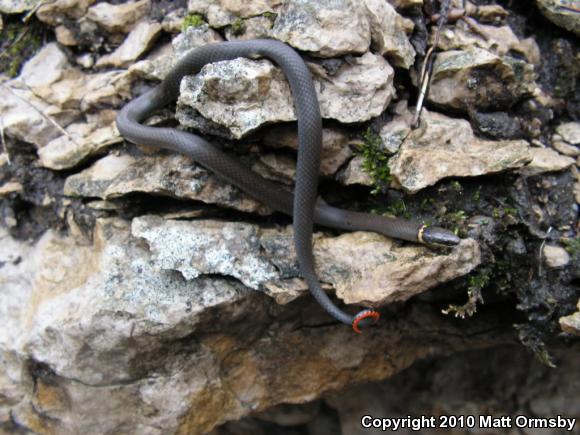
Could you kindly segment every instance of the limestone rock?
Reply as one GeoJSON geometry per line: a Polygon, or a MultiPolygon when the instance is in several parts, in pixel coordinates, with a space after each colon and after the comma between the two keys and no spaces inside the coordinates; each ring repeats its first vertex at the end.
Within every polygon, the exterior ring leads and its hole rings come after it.
{"type": "Polygon", "coordinates": [[[358,184],[366,186],[373,186],[373,179],[368,173],[363,170],[363,156],[355,156],[349,163],[345,169],[339,174],[338,179],[342,184],[349,185],[358,184]]]}
{"type": "Polygon", "coordinates": [[[142,193],[194,200],[236,209],[241,211],[262,214],[269,214],[269,209],[236,188],[226,183],[213,174],[194,164],[190,158],[179,154],[166,155],[141,156],[132,163],[126,158],[105,157],[105,162],[97,162],[91,167],[77,174],[70,176],[65,183],[65,194],[71,196],[100,198],[105,200],[117,198],[136,193],[142,193]],[[115,170],[110,171],[102,170],[109,165],[109,161],[115,161],[115,170]]]}
{"type": "Polygon", "coordinates": [[[273,29],[273,36],[302,51],[310,52],[315,55],[323,57],[336,57],[346,54],[362,54],[368,51],[371,38],[369,22],[364,10],[358,1],[352,0],[321,0],[317,1],[305,0],[286,0],[283,6],[279,11],[273,29]]]}
{"type": "Polygon", "coordinates": [[[475,136],[468,121],[452,118],[433,112],[423,111],[422,127],[411,132],[401,146],[399,151],[389,162],[390,172],[406,192],[416,192],[446,177],[478,176],[521,167],[532,159],[529,143],[522,140],[493,141],[481,140],[475,136]]]}
{"type": "MultiPolygon", "coordinates": [[[[540,61],[540,55],[539,48],[532,37],[521,41],[508,25],[500,26],[480,24],[472,20],[467,24],[464,20],[460,20],[452,25],[444,26],[440,34],[439,47],[443,51],[458,50],[468,50],[474,47],[481,48],[499,56],[505,56],[513,52],[524,55],[529,63],[538,65],[540,61]]],[[[431,43],[434,43],[434,30],[430,36],[431,43]]]]}
{"type": "Polygon", "coordinates": [[[556,129],[556,131],[564,140],[570,144],[575,145],[580,145],[580,122],[570,122],[568,123],[560,124],[556,129]]]}
{"type": "Polygon", "coordinates": [[[62,135],[52,140],[39,150],[39,157],[41,165],[48,168],[58,170],[68,169],[77,166],[88,158],[97,154],[109,146],[119,143],[123,140],[120,135],[114,122],[114,117],[117,112],[105,112],[101,114],[102,119],[94,119],[93,122],[84,122],[71,124],[66,128],[67,135],[62,135]]]}
{"type": "Polygon", "coordinates": [[[561,171],[571,166],[575,163],[575,159],[560,154],[554,150],[549,148],[531,148],[532,161],[521,170],[522,173],[529,176],[550,172],[561,171]]]}
{"type": "Polygon", "coordinates": [[[42,0],[0,0],[0,13],[9,14],[16,14],[24,12],[32,9],[42,0]]]}
{"type": "Polygon", "coordinates": [[[178,270],[186,280],[191,280],[201,275],[214,274],[233,277],[241,281],[244,285],[257,290],[261,283],[275,279],[276,275],[275,269],[260,252],[258,228],[251,224],[202,220],[190,222],[168,221],[155,217],[143,217],[132,220],[132,235],[146,240],[152,253],[154,265],[163,270],[178,270]]]}
{"type": "MultiPolygon", "coordinates": [[[[352,154],[349,145],[349,139],[346,133],[342,130],[335,128],[323,128],[323,135],[320,173],[324,176],[333,176],[352,154]]],[[[264,144],[270,147],[277,148],[283,147],[298,150],[298,141],[297,130],[295,125],[290,126],[278,126],[268,129],[263,136],[264,144]]]]}
{"type": "MultiPolygon", "coordinates": [[[[181,124],[194,129],[211,133],[240,138],[268,123],[290,121],[296,118],[289,86],[281,70],[276,67],[268,60],[255,61],[241,58],[236,60],[218,62],[205,66],[198,75],[186,77],[182,82],[181,94],[179,100],[177,116],[181,124]]],[[[394,95],[393,78],[394,72],[391,66],[380,56],[369,53],[355,59],[348,65],[344,63],[332,77],[319,64],[308,64],[312,71],[323,117],[335,119],[345,123],[362,122],[382,113],[394,95]]]]}
{"type": "Polygon", "coordinates": [[[284,0],[267,0],[249,1],[213,0],[188,0],[188,11],[193,14],[200,14],[206,17],[210,26],[218,28],[227,26],[231,24],[239,18],[249,18],[264,14],[273,13],[277,11],[280,5],[284,3],[284,0]]]}
{"type": "Polygon", "coordinates": [[[2,124],[6,136],[34,144],[38,147],[44,146],[51,140],[58,137],[61,133],[57,126],[49,120],[51,118],[62,126],[66,126],[78,116],[74,111],[65,111],[60,108],[42,101],[28,89],[24,88],[19,82],[14,80],[0,85],[0,113],[2,113],[2,124]]]}
{"type": "Polygon", "coordinates": [[[525,62],[508,56],[500,57],[482,49],[474,48],[469,50],[452,50],[438,54],[434,64],[432,80],[428,96],[429,101],[441,106],[454,109],[468,111],[471,107],[485,111],[494,108],[509,108],[524,96],[531,95],[535,87],[533,67],[525,62]]]}
{"type": "Polygon", "coordinates": [[[133,62],[145,52],[148,50],[161,31],[162,27],[159,23],[150,23],[143,21],[134,27],[125,40],[122,45],[117,48],[113,53],[104,56],[99,59],[96,64],[97,67],[113,66],[120,67],[127,66],[133,62]]]}
{"type": "Polygon", "coordinates": [[[101,2],[89,8],[85,18],[92,21],[108,32],[117,32],[128,33],[132,30],[136,23],[146,16],[150,9],[151,5],[151,0],[138,0],[117,4],[113,4],[105,2],[101,2]]]}
{"type": "Polygon", "coordinates": [[[367,306],[380,306],[397,301],[403,301],[432,287],[468,273],[481,262],[481,256],[477,242],[471,239],[464,240],[447,255],[440,255],[419,246],[399,248],[393,241],[377,234],[357,232],[345,234],[336,238],[322,239],[315,244],[315,253],[321,274],[321,279],[334,284],[337,296],[348,304],[361,304],[367,306]]]}
{"type": "Polygon", "coordinates": [[[559,321],[561,327],[564,332],[571,334],[580,336],[580,299],[577,306],[579,311],[571,315],[560,318],[559,321]]]}
{"type": "Polygon", "coordinates": [[[390,4],[382,0],[363,0],[368,12],[373,49],[380,54],[386,57],[396,66],[408,69],[413,65],[415,57],[415,51],[408,39],[404,28],[403,19],[390,4]]]}
{"type": "Polygon", "coordinates": [[[542,252],[544,260],[546,266],[550,268],[558,268],[565,267],[570,261],[570,257],[566,250],[559,246],[545,245],[542,252]]]}
{"type": "Polygon", "coordinates": [[[536,0],[536,3],[543,15],[555,24],[580,36],[580,15],[577,3],[567,0],[536,0]]]}
{"type": "Polygon", "coordinates": [[[54,0],[56,1],[45,2],[38,8],[36,15],[39,20],[51,25],[56,26],[65,22],[69,19],[75,20],[79,19],[85,15],[88,9],[97,0],[54,0]]]}
{"type": "Polygon", "coordinates": [[[22,82],[28,86],[33,88],[40,87],[46,87],[61,79],[65,73],[65,69],[70,68],[70,65],[66,56],[56,43],[50,43],[43,46],[37,54],[25,63],[19,77],[22,82]]]}
{"type": "Polygon", "coordinates": [[[130,428],[141,433],[184,433],[200,435],[220,424],[283,403],[302,403],[350,384],[385,379],[421,358],[488,346],[496,337],[480,332],[490,325],[475,320],[468,325],[455,326],[430,310],[412,309],[353,340],[352,331],[342,325],[321,325],[320,309],[313,303],[303,314],[303,307],[276,306],[232,279],[201,277],[187,281],[178,273],[157,268],[145,241],[132,236],[130,223],[119,219],[98,219],[91,246],[78,246],[73,238],[48,232],[33,246],[1,234],[0,257],[3,267],[0,342],[0,395],[0,422],[40,433],[92,433],[97,426],[101,432],[116,433],[130,428]],[[408,346],[395,346],[402,341],[408,346]]]}
{"type": "Polygon", "coordinates": [[[273,26],[273,22],[271,18],[264,16],[256,16],[243,20],[243,26],[240,32],[232,26],[227,27],[225,33],[227,40],[245,40],[267,38],[271,38],[273,26]]]}

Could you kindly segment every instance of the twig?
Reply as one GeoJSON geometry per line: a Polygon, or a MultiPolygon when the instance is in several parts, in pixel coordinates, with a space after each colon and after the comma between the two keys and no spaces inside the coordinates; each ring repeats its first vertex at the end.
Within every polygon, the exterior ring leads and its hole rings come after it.
{"type": "Polygon", "coordinates": [[[37,5],[22,18],[22,23],[27,23],[34,14],[43,6],[50,3],[55,3],[56,0],[41,0],[37,5]]]}
{"type": "Polygon", "coordinates": [[[414,129],[418,128],[425,98],[428,92],[428,88],[431,78],[433,64],[435,56],[433,53],[438,46],[440,38],[440,34],[443,26],[447,22],[450,5],[450,0],[441,0],[441,4],[434,43],[428,51],[423,63],[419,86],[421,90],[418,99],[417,104],[411,126],[414,129]]]}
{"type": "Polygon", "coordinates": [[[540,246],[539,253],[538,276],[539,275],[540,276],[542,272],[542,264],[543,252],[546,242],[546,240],[553,229],[554,228],[550,226],[547,231],[545,237],[540,246]]]}
{"type": "Polygon", "coordinates": [[[46,114],[29,101],[19,95],[12,89],[4,84],[0,84],[17,98],[32,108],[37,112],[44,118],[54,126],[74,144],[78,147],[81,147],[72,136],[59,124],[51,117],[46,114]]]}
{"type": "Polygon", "coordinates": [[[0,139],[3,153],[5,153],[7,157],[7,161],[10,166],[11,164],[11,160],[7,145],[6,144],[4,130],[4,126],[2,118],[0,118],[0,139]]]}

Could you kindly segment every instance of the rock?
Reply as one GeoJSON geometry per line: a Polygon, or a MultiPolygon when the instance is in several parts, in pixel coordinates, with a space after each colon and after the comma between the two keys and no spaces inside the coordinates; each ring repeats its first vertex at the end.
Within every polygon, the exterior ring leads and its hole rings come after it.
{"type": "MultiPolygon", "coordinates": [[[[493,141],[481,140],[475,136],[469,122],[459,119],[450,118],[434,112],[423,111],[421,128],[411,132],[401,146],[399,152],[389,160],[390,173],[405,191],[413,193],[433,184],[444,178],[451,177],[475,176],[494,173],[521,167],[533,159],[529,144],[524,140],[506,141],[493,141]]],[[[403,119],[408,119],[410,115],[404,115],[403,119]]]]}
{"type": "Polygon", "coordinates": [[[80,41],[74,31],[63,25],[59,25],[54,29],[56,38],[59,43],[66,46],[74,46],[79,45],[80,41]]]}
{"type": "MultiPolygon", "coordinates": [[[[349,139],[346,133],[342,130],[335,128],[323,128],[323,132],[321,162],[320,173],[324,176],[331,176],[335,174],[352,155],[349,145],[349,139]]],[[[285,147],[298,150],[298,141],[297,130],[295,125],[290,126],[279,126],[271,128],[263,135],[264,144],[270,147],[277,148],[285,147]]]]}
{"type": "Polygon", "coordinates": [[[580,336],[580,299],[577,306],[579,311],[571,315],[560,318],[559,321],[561,327],[564,332],[575,335],[580,336]]]}
{"type": "Polygon", "coordinates": [[[415,51],[412,46],[407,37],[404,27],[403,19],[390,4],[382,0],[363,0],[367,10],[370,24],[371,36],[373,49],[381,55],[385,56],[396,66],[408,69],[414,64],[415,56],[415,51]]]}
{"type": "Polygon", "coordinates": [[[257,290],[262,283],[275,279],[277,275],[275,268],[260,252],[259,229],[254,225],[242,223],[211,221],[203,220],[190,222],[168,221],[154,217],[134,218],[132,225],[132,235],[146,240],[150,248],[154,266],[164,270],[178,270],[186,280],[191,280],[201,275],[214,274],[233,277],[249,287],[257,290]]]}
{"type": "Polygon", "coordinates": [[[533,158],[530,163],[520,170],[521,173],[529,176],[536,175],[548,172],[552,172],[561,171],[569,167],[576,162],[573,158],[561,155],[557,152],[549,148],[531,148],[530,150],[533,158]]]}
{"type": "Polygon", "coordinates": [[[274,423],[281,426],[297,426],[304,425],[315,419],[319,412],[321,403],[319,400],[314,402],[295,405],[283,404],[269,409],[259,414],[257,418],[263,421],[273,422],[274,423]]]}
{"type": "Polygon", "coordinates": [[[575,145],[580,145],[580,122],[570,122],[568,123],[560,124],[556,129],[556,131],[564,140],[570,144],[575,145]]]}
{"type": "Polygon", "coordinates": [[[313,301],[304,313],[304,305],[279,307],[234,280],[214,276],[185,280],[179,273],[156,268],[145,242],[132,236],[130,223],[119,219],[98,219],[91,246],[78,246],[73,238],[49,231],[34,246],[1,235],[0,258],[3,263],[1,289],[5,303],[0,305],[3,326],[0,330],[0,392],[3,398],[0,408],[0,424],[38,432],[67,433],[91,433],[97,426],[101,432],[118,433],[129,427],[141,433],[185,433],[196,435],[209,432],[215,426],[282,403],[302,403],[351,384],[385,379],[422,358],[489,346],[499,336],[480,332],[491,325],[474,319],[469,325],[454,325],[430,309],[412,308],[353,341],[352,331],[342,325],[316,324],[320,310],[313,301]]]}
{"type": "Polygon", "coordinates": [[[398,9],[409,9],[423,6],[423,0],[387,0],[390,4],[398,9]]]}
{"type": "Polygon", "coordinates": [[[115,33],[113,32],[129,33],[140,20],[147,15],[151,7],[151,0],[138,0],[117,4],[113,4],[105,2],[101,2],[89,8],[85,18],[94,22],[100,27],[108,32],[115,33]]]}
{"type": "Polygon", "coordinates": [[[354,58],[349,62],[343,65],[335,72],[331,74],[320,64],[308,64],[315,78],[315,86],[320,104],[322,117],[335,119],[343,123],[355,123],[364,122],[381,114],[387,107],[396,93],[393,85],[394,75],[394,70],[382,57],[371,53],[367,53],[360,57],[354,58]]]}
{"type": "Polygon", "coordinates": [[[364,160],[362,156],[355,156],[349,163],[345,169],[339,174],[338,179],[341,183],[347,185],[358,184],[366,186],[371,186],[374,184],[371,176],[367,172],[363,170],[363,162],[364,160]]]}
{"type": "Polygon", "coordinates": [[[32,9],[42,0],[0,0],[0,13],[9,14],[18,14],[32,9]]]}
{"type": "Polygon", "coordinates": [[[543,15],[555,24],[580,36],[580,17],[578,5],[573,2],[566,0],[536,0],[536,3],[543,15]]]}
{"type": "Polygon", "coordinates": [[[267,38],[271,38],[273,25],[272,19],[264,16],[257,16],[243,20],[243,31],[239,31],[233,26],[226,27],[225,35],[228,40],[245,40],[267,38]]]}
{"type": "Polygon", "coordinates": [[[574,194],[575,200],[577,204],[580,204],[580,182],[576,182],[574,185],[574,194]]]}
{"type": "Polygon", "coordinates": [[[561,140],[552,140],[552,147],[561,154],[571,157],[576,157],[580,155],[580,150],[577,146],[571,145],[561,140]]]}
{"type": "Polygon", "coordinates": [[[252,170],[263,176],[264,178],[285,184],[289,186],[293,185],[296,178],[296,163],[295,159],[289,156],[271,153],[261,153],[258,161],[252,166],[252,170]]]}
{"type": "Polygon", "coordinates": [[[549,268],[558,268],[565,267],[570,261],[570,257],[565,249],[559,246],[545,245],[543,249],[543,254],[545,265],[549,268]]]}
{"type": "MultiPolygon", "coordinates": [[[[182,82],[181,94],[179,98],[177,117],[182,125],[204,132],[240,138],[268,123],[291,121],[296,119],[289,86],[282,72],[268,60],[255,61],[241,58],[231,61],[218,62],[204,66],[198,75],[186,77],[182,82]]],[[[353,59],[349,64],[343,64],[333,76],[327,73],[322,65],[308,64],[312,71],[323,117],[335,119],[345,123],[362,122],[382,113],[394,95],[393,79],[394,71],[382,57],[368,53],[361,57],[353,59]]]]}
{"type": "Polygon", "coordinates": [[[284,3],[284,0],[263,0],[242,2],[227,0],[188,0],[188,11],[192,14],[200,14],[206,17],[210,26],[218,28],[230,25],[240,18],[250,18],[260,15],[273,13],[277,11],[280,5],[284,3]]]}
{"type": "Polygon", "coordinates": [[[367,306],[379,306],[398,301],[403,301],[432,287],[468,273],[482,261],[478,243],[472,239],[465,239],[447,255],[439,255],[420,246],[399,248],[395,242],[377,234],[357,232],[345,234],[335,238],[322,239],[316,242],[315,251],[321,279],[334,284],[337,296],[348,304],[361,304],[367,306]]]}
{"type": "MultiPolygon", "coordinates": [[[[66,130],[68,135],[62,135],[52,140],[40,149],[38,153],[41,165],[47,168],[58,170],[70,169],[78,165],[87,159],[102,152],[106,148],[123,141],[114,122],[111,119],[107,125],[100,126],[98,121],[86,123],[75,123],[68,126],[66,130]]],[[[107,114],[102,114],[108,117],[114,117],[114,112],[107,114]]]]}
{"type": "Polygon", "coordinates": [[[0,185],[0,198],[2,198],[14,193],[20,193],[23,191],[23,187],[21,183],[14,181],[8,181],[0,185]]]}
{"type": "Polygon", "coordinates": [[[274,37],[302,51],[308,52],[321,57],[336,57],[348,54],[362,54],[368,51],[371,39],[370,26],[366,13],[356,0],[321,0],[317,1],[305,0],[286,0],[283,6],[278,12],[272,33],[274,37]]]}
{"type": "Polygon", "coordinates": [[[100,198],[105,200],[117,198],[138,193],[166,196],[181,199],[189,199],[236,209],[241,211],[262,214],[269,214],[269,209],[236,188],[222,181],[216,176],[194,164],[190,158],[179,154],[169,154],[171,155],[145,156],[138,157],[133,164],[121,169],[119,173],[102,172],[101,168],[106,167],[107,163],[95,163],[96,168],[89,168],[68,178],[65,184],[65,194],[71,196],[100,198]],[[103,173],[110,178],[103,178],[103,173]]]}
{"type": "Polygon", "coordinates": [[[48,86],[60,80],[65,75],[65,70],[71,67],[66,56],[56,43],[50,43],[43,46],[36,55],[25,63],[21,71],[19,78],[25,85],[34,88],[48,86]]]}
{"type": "Polygon", "coordinates": [[[68,19],[77,20],[84,16],[91,5],[97,1],[95,0],[54,0],[56,1],[45,2],[40,6],[36,12],[36,15],[39,20],[51,25],[56,26],[65,23],[68,19]]]}
{"type": "Polygon", "coordinates": [[[5,135],[41,147],[61,134],[60,130],[50,119],[64,127],[78,116],[76,112],[68,110],[64,111],[60,108],[46,103],[38,98],[30,90],[23,88],[22,84],[14,80],[0,85],[0,113],[2,113],[2,123],[5,135]]]}
{"type": "Polygon", "coordinates": [[[113,53],[104,56],[99,59],[96,64],[97,67],[113,66],[118,67],[128,66],[149,49],[151,45],[158,36],[162,28],[159,23],[150,23],[142,21],[134,27],[125,40],[122,45],[117,48],[113,53]]]}
{"type": "MultiPolygon", "coordinates": [[[[538,47],[533,38],[529,38],[522,40],[518,38],[510,27],[506,25],[502,26],[488,25],[480,24],[473,20],[469,21],[468,25],[466,21],[460,20],[452,25],[444,26],[440,34],[439,43],[439,48],[444,51],[457,50],[469,50],[474,47],[480,48],[488,51],[498,56],[505,56],[513,52],[518,53],[525,56],[528,62],[535,65],[539,65],[540,61],[540,52],[538,47]]],[[[434,43],[435,34],[434,31],[430,34],[430,44],[434,43]]]]}
{"type": "Polygon", "coordinates": [[[438,105],[448,108],[466,111],[472,108],[484,110],[508,108],[525,96],[531,95],[535,87],[533,66],[509,56],[500,57],[482,49],[474,48],[470,50],[452,50],[438,54],[434,64],[432,80],[428,96],[428,100],[438,105]]]}

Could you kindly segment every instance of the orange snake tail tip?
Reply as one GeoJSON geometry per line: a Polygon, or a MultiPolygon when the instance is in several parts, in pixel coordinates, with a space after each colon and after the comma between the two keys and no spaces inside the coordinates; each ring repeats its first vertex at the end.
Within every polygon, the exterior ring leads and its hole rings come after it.
{"type": "Polygon", "coordinates": [[[362,332],[360,328],[359,327],[359,323],[364,319],[369,318],[373,318],[374,322],[372,323],[376,323],[379,321],[380,317],[380,313],[374,310],[365,310],[357,315],[354,319],[352,323],[352,327],[355,332],[361,334],[362,332]]]}

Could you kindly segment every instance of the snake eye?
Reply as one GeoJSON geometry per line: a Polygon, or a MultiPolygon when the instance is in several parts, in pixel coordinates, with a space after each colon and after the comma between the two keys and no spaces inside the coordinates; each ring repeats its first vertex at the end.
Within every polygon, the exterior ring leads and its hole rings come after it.
{"type": "Polygon", "coordinates": [[[372,324],[376,324],[380,318],[380,313],[374,310],[364,310],[355,317],[352,323],[352,327],[355,332],[360,334],[362,332],[359,326],[366,326],[372,324]],[[371,322],[372,319],[372,323],[371,322]]]}

